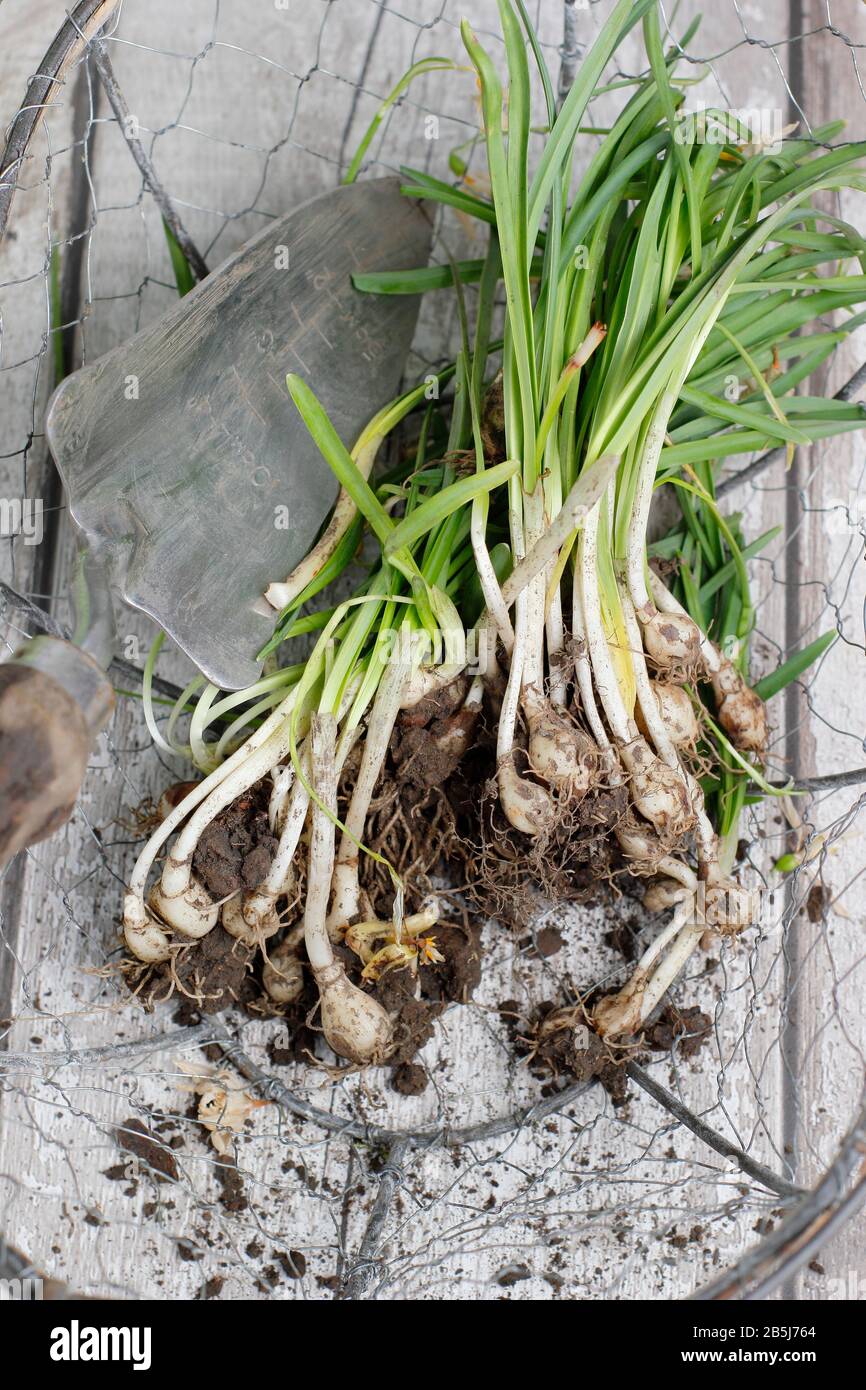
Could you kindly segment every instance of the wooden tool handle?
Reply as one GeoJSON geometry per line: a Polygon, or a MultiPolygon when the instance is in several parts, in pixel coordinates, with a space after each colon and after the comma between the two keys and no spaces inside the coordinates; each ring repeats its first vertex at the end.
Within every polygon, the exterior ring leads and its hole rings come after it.
{"type": "Polygon", "coordinates": [[[22,655],[0,666],[0,866],[21,849],[48,837],[69,819],[79,793],[95,736],[108,719],[113,703],[113,692],[105,675],[91,658],[67,642],[41,637],[29,644],[22,655]]]}

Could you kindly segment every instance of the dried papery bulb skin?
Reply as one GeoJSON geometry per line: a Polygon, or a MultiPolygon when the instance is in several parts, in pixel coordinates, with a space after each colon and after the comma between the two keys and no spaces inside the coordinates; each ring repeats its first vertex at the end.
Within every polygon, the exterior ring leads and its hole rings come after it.
{"type": "Polygon", "coordinates": [[[664,850],[656,836],[650,830],[624,824],[617,827],[615,831],[616,837],[624,856],[647,866],[647,872],[653,872],[653,865],[664,854],[664,850]]]}
{"type": "Polygon", "coordinates": [[[173,813],[183,800],[199,786],[198,782],[187,781],[173,784],[162,792],[157,805],[157,812],[160,822],[166,820],[169,815],[173,813]]]}
{"type": "Polygon", "coordinates": [[[387,1055],[391,1044],[393,1030],[390,1016],[377,1001],[349,981],[341,962],[334,960],[328,965],[313,971],[320,993],[320,1012],[322,1028],[328,1044],[337,1055],[361,1066],[380,1064],[387,1055]]]}
{"type": "Polygon", "coordinates": [[[294,770],[292,764],[284,765],[280,764],[271,771],[272,783],[272,788],[269,800],[268,811],[269,823],[272,833],[281,833],[285,819],[288,801],[294,780],[294,770]]]}
{"type": "Polygon", "coordinates": [[[537,1039],[539,1043],[551,1035],[559,1032],[585,1026],[586,1020],[586,1013],[582,1005],[576,1006],[566,1006],[550,1010],[541,1021],[537,1030],[537,1039]]]}
{"type": "Polygon", "coordinates": [[[707,925],[723,936],[736,936],[748,927],[755,924],[758,914],[755,894],[732,879],[725,879],[706,887],[704,901],[704,917],[707,925]]]}
{"type": "Polygon", "coordinates": [[[461,709],[442,721],[442,726],[435,736],[435,743],[442,756],[457,763],[470,748],[478,716],[478,709],[474,707],[461,709]]]}
{"type": "Polygon", "coordinates": [[[555,805],[549,793],[543,788],[519,775],[514,765],[513,755],[509,755],[500,765],[498,771],[499,797],[503,812],[514,829],[531,836],[540,836],[552,828],[555,818],[555,805]]]}
{"type": "Polygon", "coordinates": [[[688,790],[681,776],[661,761],[651,750],[643,738],[636,738],[622,749],[623,759],[631,773],[631,792],[635,808],[656,830],[663,842],[671,843],[682,839],[694,825],[695,817],[688,790]]]}
{"type": "Polygon", "coordinates": [[[281,1005],[288,1005],[297,1001],[303,991],[303,968],[294,944],[286,941],[275,948],[269,955],[262,972],[262,980],[265,991],[274,1002],[281,1005]]]}
{"type": "MultiPolygon", "coordinates": [[[[699,736],[699,727],[693,704],[687,692],[679,685],[651,681],[650,683],[660,716],[664,724],[667,735],[676,747],[694,747],[699,736]]],[[[643,734],[647,732],[642,723],[642,719],[638,710],[638,724],[643,734]]]]}
{"type": "Polygon", "coordinates": [[[655,913],[665,911],[673,907],[682,900],[686,892],[683,886],[672,879],[666,878],[659,878],[649,885],[644,893],[643,906],[649,912],[655,913]]]}
{"type": "Polygon", "coordinates": [[[200,939],[209,933],[218,922],[220,910],[201,885],[191,878],[187,887],[180,894],[169,896],[164,893],[160,882],[156,883],[151,890],[148,899],[149,906],[156,915],[176,931],[192,939],[200,939]]]}
{"type": "Polygon", "coordinates": [[[555,789],[566,789],[573,794],[579,795],[589,790],[597,778],[598,760],[597,749],[591,738],[547,704],[529,716],[529,759],[534,771],[555,789]]]}
{"type": "Polygon", "coordinates": [[[337,860],[332,878],[332,893],[331,908],[326,921],[326,928],[330,939],[334,944],[342,941],[350,922],[357,916],[360,909],[360,890],[358,878],[359,854],[353,854],[350,858],[337,860]]]}
{"type": "Polygon", "coordinates": [[[650,617],[638,612],[642,623],[643,639],[646,652],[660,669],[691,667],[699,664],[701,653],[701,636],[699,628],[688,615],[664,613],[655,610],[650,617]]]}
{"type": "Polygon", "coordinates": [[[224,904],[221,913],[221,923],[225,930],[233,937],[252,949],[271,937],[278,931],[281,925],[277,914],[274,900],[270,899],[267,903],[259,905],[259,910],[255,912],[252,923],[248,920],[249,910],[249,903],[239,894],[224,904]]]}
{"type": "Polygon", "coordinates": [[[505,456],[505,413],[503,373],[499,371],[491,383],[484,397],[482,409],[481,430],[487,461],[505,456]]]}
{"type": "Polygon", "coordinates": [[[646,987],[646,976],[642,971],[636,971],[633,977],[617,994],[608,996],[600,1000],[593,1009],[591,1015],[593,1026],[601,1038],[613,1038],[633,1035],[640,1027],[642,1002],[646,987]]]}
{"type": "Polygon", "coordinates": [[[717,701],[719,722],[735,747],[741,752],[754,752],[762,757],[766,752],[769,736],[766,706],[758,694],[748,686],[739,671],[728,661],[723,661],[718,671],[712,674],[712,682],[717,701]]]}

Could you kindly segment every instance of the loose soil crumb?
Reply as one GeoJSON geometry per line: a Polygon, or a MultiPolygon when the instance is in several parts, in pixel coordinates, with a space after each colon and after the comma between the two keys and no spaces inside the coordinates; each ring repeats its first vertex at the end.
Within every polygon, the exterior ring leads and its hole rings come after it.
{"type": "Polygon", "coordinates": [[[446,718],[434,720],[428,727],[409,727],[406,732],[392,740],[391,755],[397,766],[399,780],[408,782],[421,789],[441,788],[454,773],[471,743],[478,715],[476,711],[460,710],[446,718]]]}
{"type": "Polygon", "coordinates": [[[712,1020],[697,1007],[678,1008],[672,1004],[665,1004],[644,1030],[643,1038],[647,1046],[656,1051],[670,1051],[675,1045],[679,1054],[686,1058],[694,1057],[711,1037],[712,1020]]]}
{"type": "Polygon", "coordinates": [[[443,962],[423,966],[420,971],[422,994],[429,999],[439,999],[460,1003],[468,1002],[481,980],[482,960],[481,930],[470,922],[450,922],[438,924],[428,933],[437,948],[445,958],[443,962]]]}
{"type": "Polygon", "coordinates": [[[638,934],[631,922],[620,919],[612,929],[605,934],[605,943],[616,951],[629,963],[636,961],[639,953],[638,946],[638,934]]]}
{"type": "Polygon", "coordinates": [[[649,1022],[638,1044],[632,1048],[611,1050],[607,1043],[588,1027],[587,1014],[580,1007],[562,1008],[548,1002],[541,1004],[531,1020],[522,1019],[518,1002],[510,1000],[499,1004],[499,1014],[509,1029],[517,1054],[530,1057],[530,1069],[537,1078],[586,1082],[598,1079],[617,1106],[627,1101],[629,1081],[625,1065],[630,1058],[647,1061],[646,1047],[656,1051],[670,1051],[675,1045],[681,1057],[692,1058],[712,1035],[712,1020],[697,1007],[680,1009],[671,1004],[664,1005],[649,1022]]]}
{"type": "Polygon", "coordinates": [[[301,1279],[305,1276],[307,1261],[303,1253],[297,1250],[290,1250],[288,1253],[276,1250],[272,1253],[289,1279],[301,1279]]]}
{"type": "Polygon", "coordinates": [[[185,1237],[180,1237],[176,1242],[175,1248],[178,1256],[183,1262],[197,1262],[202,1260],[205,1252],[185,1237]]]}
{"type": "Polygon", "coordinates": [[[215,900],[221,900],[244,888],[250,890],[258,886],[266,876],[277,846],[268,821],[269,782],[264,779],[218,815],[203,832],[193,857],[193,872],[215,900]]]}
{"type": "Polygon", "coordinates": [[[155,1136],[146,1127],[141,1121],[134,1117],[126,1120],[115,1131],[115,1138],[120,1148],[130,1154],[153,1173],[158,1181],[177,1181],[179,1174],[174,1154],[155,1136]]]}
{"type": "Polygon", "coordinates": [[[253,953],[218,925],[204,937],[182,947],[170,961],[145,970],[145,983],[138,995],[147,1010],[173,995],[180,998],[178,1022],[184,1024],[194,1021],[197,1016],[217,1013],[228,1006],[249,1002],[258,991],[250,972],[253,953]]]}
{"type": "Polygon", "coordinates": [[[809,921],[813,924],[820,923],[823,919],[832,897],[831,889],[827,885],[815,882],[811,887],[806,899],[805,909],[809,921]]]}
{"type": "Polygon", "coordinates": [[[557,954],[563,947],[565,943],[562,934],[557,928],[548,926],[543,928],[536,933],[534,944],[535,950],[541,958],[548,959],[557,954]]]}
{"type": "Polygon", "coordinates": [[[245,1192],[242,1178],[236,1164],[224,1158],[220,1158],[216,1162],[215,1167],[221,1190],[219,1201],[227,1212],[239,1212],[247,1209],[249,1204],[245,1192]]]}
{"type": "Polygon", "coordinates": [[[429,1080],[427,1073],[423,1066],[415,1063],[407,1062],[395,1067],[392,1074],[391,1083],[392,1089],[403,1095],[414,1096],[421,1094],[426,1090],[429,1080]]]}
{"type": "Polygon", "coordinates": [[[577,1081],[599,1080],[616,1104],[624,1103],[627,1095],[628,1078],[620,1061],[597,1035],[587,1028],[582,1009],[559,1009],[550,1001],[541,1004],[533,1019],[524,1022],[513,1007],[514,1001],[506,1001],[498,1010],[508,1025],[517,1054],[529,1057],[531,1072],[539,1079],[577,1081]]]}

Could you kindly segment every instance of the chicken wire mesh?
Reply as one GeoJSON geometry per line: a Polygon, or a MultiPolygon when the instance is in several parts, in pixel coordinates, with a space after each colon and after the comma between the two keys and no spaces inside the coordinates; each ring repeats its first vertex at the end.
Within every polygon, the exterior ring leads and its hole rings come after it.
{"type": "MultiPolygon", "coordinates": [[[[468,1003],[449,1006],[420,1055],[427,1083],[420,1095],[396,1095],[380,1072],[339,1079],[286,1057],[278,1023],[229,1014],[178,1023],[173,1004],[144,1015],[117,979],[119,903],[149,802],[183,771],[152,746],[137,698],[124,698],[96,753],[71,825],[6,868],[0,900],[0,1190],[3,1196],[1,1277],[18,1278],[34,1264],[62,1288],[117,1297],[635,1298],[770,1292],[811,1259],[799,1296],[862,1296],[862,1269],[814,1264],[818,1244],[853,1218],[862,1190],[864,1073],[862,915],[863,624],[863,445],[851,435],[729,483],[730,502],[753,535],[779,523],[784,531],[753,564],[759,674],[831,626],[842,640],[773,707],[772,776],[811,778],[809,799],[758,806],[743,825],[741,850],[751,883],[766,890],[762,927],[702,955],[673,993],[681,1025],[658,1026],[619,1087],[540,1074],[512,1044],[542,1002],[570,1003],[596,983],[623,980],[647,920],[634,902],[544,909],[523,935],[485,925],[482,981],[468,1003]],[[216,1078],[230,1094],[218,1148],[200,1108],[216,1078]],[[784,879],[771,866],[783,852],[797,852],[802,866],[784,879]]],[[[2,605],[8,651],[39,630],[68,631],[71,538],[44,448],[43,411],[56,371],[95,358],[156,318],[176,297],[160,216],[166,211],[210,268],[295,202],[335,186],[378,104],[412,62],[435,53],[460,59],[459,10],[451,0],[313,0],[243,4],[199,0],[183,8],[131,0],[116,9],[90,1],[73,9],[8,131],[12,155],[0,177],[0,216],[8,215],[2,273],[2,605]]],[[[828,74],[857,106],[844,112],[853,138],[866,124],[855,24],[859,7],[734,4],[716,6],[683,54],[708,102],[808,127],[828,74]]],[[[448,178],[448,151],[471,146],[479,128],[474,84],[466,72],[426,75],[388,113],[366,157],[365,175],[413,165],[448,178]]],[[[546,1],[530,7],[562,94],[609,6],[546,1]]],[[[457,332],[452,295],[426,298],[406,378],[414,381],[452,355],[457,332]]],[[[150,636],[145,622],[123,612],[114,683],[133,692],[150,636]]],[[[463,7],[494,50],[500,41],[495,3],[473,0],[463,7]]],[[[861,359],[846,344],[817,388],[832,393],[850,379],[861,359]]],[[[475,229],[450,216],[440,226],[450,250],[472,255],[475,229]]],[[[616,57],[622,74],[642,69],[640,42],[632,36],[616,57]]],[[[184,664],[167,656],[159,672],[184,684],[184,664]]],[[[592,123],[603,126],[614,96],[592,103],[592,123]]]]}

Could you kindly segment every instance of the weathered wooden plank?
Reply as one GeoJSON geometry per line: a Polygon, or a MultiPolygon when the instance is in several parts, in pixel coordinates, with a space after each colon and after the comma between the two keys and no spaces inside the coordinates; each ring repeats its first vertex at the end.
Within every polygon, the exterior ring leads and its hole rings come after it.
{"type": "MultiPolygon", "coordinates": [[[[377,1185],[367,1152],[271,1108],[256,1111],[238,1149],[249,1206],[240,1211],[223,1201],[212,1149],[187,1107],[176,1047],[115,1070],[67,1070],[42,1083],[21,1075],[1,1114],[0,1177],[9,1236],[54,1274],[85,1290],[194,1298],[207,1278],[224,1278],[223,1296],[328,1297],[343,1255],[358,1248],[377,1185]],[[131,1116],[172,1115],[182,1182],[168,1187],[132,1170],[123,1182],[102,1174],[121,1163],[112,1127],[131,1116]],[[301,1250],[307,1259],[307,1278],[289,1279],[275,1254],[301,1250]]],[[[775,1198],[743,1193],[740,1176],[639,1093],[618,1110],[597,1086],[534,1128],[454,1152],[438,1149],[413,1157],[384,1233],[392,1278],[386,1297],[676,1297],[718,1272],[756,1238],[753,1227],[779,1206],[775,1198]]],[[[316,3],[258,16],[254,42],[239,8],[223,14],[215,36],[212,5],[190,4],[179,33],[174,8],[161,3],[126,8],[112,60],[148,146],[159,173],[209,260],[218,260],[297,197],[330,185],[384,93],[412,59],[436,52],[459,56],[458,5],[449,2],[435,24],[422,0],[402,0],[398,14],[360,0],[338,6],[316,3]]],[[[129,1008],[114,980],[95,974],[114,953],[121,879],[135,855],[128,819],[141,797],[156,794],[172,773],[152,751],[136,704],[122,701],[72,825],[31,857],[19,932],[15,1050],[107,1044],[168,1028],[166,1010],[149,1020],[129,1008]]],[[[487,971],[476,1003],[448,1014],[422,1055],[433,1083],[422,1097],[397,1097],[374,1078],[349,1078],[336,1089],[307,1068],[278,1068],[303,1096],[319,1106],[391,1126],[466,1124],[490,1119],[538,1099],[539,1086],[515,1060],[496,1010],[502,999],[517,999],[523,1011],[615,972],[622,960],[604,941],[612,914],[598,909],[544,919],[561,927],[566,944],[549,961],[490,926],[487,971]]],[[[652,1071],[716,1126],[779,1170],[785,1158],[779,1034],[783,983],[777,941],[724,953],[713,972],[698,964],[679,996],[715,1015],[716,1037],[691,1063],[675,1053],[652,1071]]],[[[84,348],[92,360],[174,302],[160,223],[115,129],[100,131],[95,186],[100,212],[89,256],[93,305],[84,348]]],[[[477,119],[470,77],[429,75],[393,114],[371,152],[385,169],[404,161],[442,172],[448,148],[469,136],[477,119]],[[424,126],[428,115],[440,115],[437,139],[424,126]]],[[[762,47],[748,43],[715,63],[705,99],[773,110],[787,101],[783,76],[762,47]]],[[[450,295],[426,305],[416,365],[440,356],[455,329],[450,295]]],[[[708,16],[689,53],[702,58],[738,44],[743,34],[735,8],[725,6],[708,16]]],[[[787,6],[739,6],[752,38],[785,38],[787,6]]],[[[751,499],[747,524],[757,532],[778,519],[778,493],[763,491],[751,499]]],[[[120,635],[132,654],[146,648],[148,625],[125,614],[120,635]]],[[[250,1026],[245,1045],[263,1065],[273,1023],[250,1026]]],[[[479,33],[497,33],[496,6],[488,0],[470,7],[479,33]]],[[[559,6],[541,7],[551,62],[559,36],[559,6]]],[[[445,223],[452,248],[478,244],[476,228],[445,223]]],[[[579,40],[587,39],[603,6],[577,14],[579,40]]],[[[623,68],[640,66],[636,39],[620,61],[623,68]]],[[[592,114],[600,123],[617,103],[609,97],[592,114]]],[[[768,602],[766,626],[778,637],[777,614],[768,602]]]]}
{"type": "MultiPolygon", "coordinates": [[[[47,270],[52,237],[57,237],[57,221],[65,213],[73,160],[71,103],[73,76],[46,114],[23,166],[17,170],[17,185],[10,224],[0,251],[0,306],[3,330],[0,378],[3,406],[0,422],[0,496],[6,503],[24,498],[44,503],[42,416],[51,382],[50,359],[43,355],[50,327],[47,270]],[[51,169],[51,192],[45,174],[51,169]]],[[[5,133],[24,97],[29,75],[37,71],[57,24],[57,9],[45,0],[29,6],[13,3],[5,7],[2,21],[4,42],[0,48],[0,129],[5,133]]],[[[0,577],[28,590],[40,544],[34,544],[39,516],[32,512],[34,524],[28,535],[0,540],[0,577]]]]}
{"type": "MultiPolygon", "coordinates": [[[[861,876],[864,865],[862,828],[856,820],[807,872],[797,895],[803,902],[793,928],[790,955],[791,1025],[787,1046],[797,1085],[791,1088],[790,1134],[801,1179],[812,1182],[826,1167],[862,1099],[866,1037],[862,1006],[866,972],[862,943],[866,912],[861,876]]],[[[864,628],[863,509],[864,447],[862,437],[854,435],[802,453],[796,482],[801,492],[793,511],[800,516],[799,541],[789,577],[791,612],[789,631],[801,642],[837,625],[846,638],[832,649],[820,672],[789,697],[789,740],[803,773],[835,771],[862,764],[864,628]]],[[[833,12],[834,33],[825,30],[804,43],[795,72],[795,92],[812,126],[843,116],[847,120],[846,139],[866,139],[866,101],[850,41],[862,35],[862,9],[845,0],[833,12]]],[[[799,1298],[863,1298],[866,1287],[866,1220],[862,1212],[821,1253],[816,1267],[804,1270],[790,1290],[799,1298]]],[[[818,373],[817,391],[831,395],[866,357],[866,336],[860,331],[818,373]]],[[[845,817],[857,794],[856,788],[813,805],[805,820],[817,832],[845,817]]],[[[863,228],[866,197],[847,194],[825,200],[826,209],[863,228]]],[[[827,9],[815,0],[803,0],[800,13],[805,31],[827,24],[827,9]]]]}

